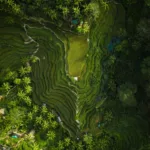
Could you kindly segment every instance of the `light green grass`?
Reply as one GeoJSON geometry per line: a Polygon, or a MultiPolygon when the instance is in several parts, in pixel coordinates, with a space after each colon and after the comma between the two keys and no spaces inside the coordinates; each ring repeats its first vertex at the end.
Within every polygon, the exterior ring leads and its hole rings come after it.
{"type": "Polygon", "coordinates": [[[67,59],[68,63],[69,74],[72,76],[80,76],[83,68],[85,64],[85,58],[88,48],[87,37],[85,36],[69,35],[68,37],[70,46],[68,51],[67,54],[68,52],[67,56],[68,55],[67,59]]]}

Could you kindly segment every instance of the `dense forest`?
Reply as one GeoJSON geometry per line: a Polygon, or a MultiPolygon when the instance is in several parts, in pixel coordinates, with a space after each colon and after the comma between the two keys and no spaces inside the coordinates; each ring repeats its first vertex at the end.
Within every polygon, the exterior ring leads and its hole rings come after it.
{"type": "Polygon", "coordinates": [[[0,150],[150,150],[150,0],[0,0],[0,104],[0,150]]]}

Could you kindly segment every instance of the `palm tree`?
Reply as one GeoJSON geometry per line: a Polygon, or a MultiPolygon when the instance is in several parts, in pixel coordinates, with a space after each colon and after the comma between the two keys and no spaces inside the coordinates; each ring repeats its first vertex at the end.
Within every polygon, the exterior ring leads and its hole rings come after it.
{"type": "Polygon", "coordinates": [[[17,94],[17,96],[20,98],[18,99],[23,99],[27,96],[26,95],[23,91],[24,90],[20,90],[17,94]]]}
{"type": "Polygon", "coordinates": [[[58,125],[58,123],[56,121],[52,121],[51,124],[51,126],[54,130],[58,125]]]}
{"type": "Polygon", "coordinates": [[[54,118],[55,117],[53,113],[49,112],[47,115],[48,119],[50,120],[54,118]]]}
{"type": "Polygon", "coordinates": [[[66,17],[68,15],[69,11],[70,10],[66,7],[63,7],[62,10],[63,16],[66,17]]]}
{"type": "Polygon", "coordinates": [[[36,56],[32,56],[31,59],[32,63],[35,63],[39,60],[41,60],[36,56]]]}
{"type": "Polygon", "coordinates": [[[92,136],[90,135],[86,135],[88,134],[84,135],[84,138],[83,139],[86,144],[91,144],[93,140],[92,136]]]}
{"type": "Polygon", "coordinates": [[[73,142],[72,140],[71,145],[72,150],[76,150],[77,146],[77,144],[74,140],[73,142]]]}
{"type": "Polygon", "coordinates": [[[43,105],[42,108],[41,112],[44,114],[48,112],[46,105],[43,105]]]}
{"type": "Polygon", "coordinates": [[[21,80],[23,80],[24,84],[26,84],[26,85],[31,83],[31,79],[29,77],[25,77],[21,80]]]}
{"type": "Polygon", "coordinates": [[[69,146],[71,141],[70,138],[66,137],[68,138],[65,138],[64,142],[65,146],[69,146]]]}
{"type": "Polygon", "coordinates": [[[18,107],[10,109],[10,111],[8,115],[6,116],[6,120],[8,120],[11,125],[18,127],[21,125],[22,125],[24,117],[25,117],[25,113],[24,112],[21,108],[22,107],[18,107]]]}
{"type": "Polygon", "coordinates": [[[44,120],[42,125],[43,129],[48,129],[49,128],[49,124],[48,121],[44,120]]]}
{"type": "Polygon", "coordinates": [[[36,113],[38,112],[39,108],[37,105],[34,105],[33,108],[33,112],[36,113]]]}
{"type": "Polygon", "coordinates": [[[57,17],[57,12],[55,10],[51,10],[51,15],[50,16],[52,20],[56,19],[57,17]]]}
{"type": "Polygon", "coordinates": [[[105,10],[108,10],[109,8],[109,6],[107,2],[105,2],[102,0],[102,3],[101,1],[103,8],[104,6],[105,10]]]}
{"type": "Polygon", "coordinates": [[[79,16],[80,12],[80,11],[79,7],[73,7],[73,11],[75,15],[75,17],[79,16]]]}
{"type": "Polygon", "coordinates": [[[30,57],[25,57],[23,58],[22,58],[21,62],[24,64],[26,64],[28,61],[29,63],[30,57]]]}
{"type": "Polygon", "coordinates": [[[28,106],[31,106],[31,100],[29,96],[25,96],[23,99],[28,106]]]}
{"type": "Polygon", "coordinates": [[[15,23],[14,18],[12,17],[7,16],[9,17],[5,17],[5,23],[10,24],[10,25],[15,23]]]}
{"type": "Polygon", "coordinates": [[[33,113],[31,112],[30,111],[27,115],[30,121],[31,120],[33,119],[33,113]]]}
{"type": "Polygon", "coordinates": [[[45,14],[47,14],[50,18],[51,16],[52,21],[53,20],[57,18],[57,12],[53,9],[48,8],[44,8],[44,10],[45,14]]]}
{"type": "Polygon", "coordinates": [[[93,150],[93,148],[94,148],[92,144],[89,144],[86,146],[87,150],[93,150]]]}
{"type": "Polygon", "coordinates": [[[87,14],[91,11],[90,5],[87,5],[87,4],[83,6],[84,8],[84,13],[87,14]]]}
{"type": "Polygon", "coordinates": [[[79,5],[83,0],[75,0],[74,3],[75,5],[79,5]]]}
{"type": "Polygon", "coordinates": [[[32,69],[31,66],[27,66],[26,68],[25,66],[26,73],[31,73],[32,69]]]}
{"type": "Polygon", "coordinates": [[[12,9],[13,7],[13,12],[16,14],[20,14],[21,12],[20,6],[18,5],[13,5],[12,9]]]}
{"type": "Polygon", "coordinates": [[[14,79],[18,76],[17,73],[18,72],[13,71],[9,71],[6,76],[5,78],[7,79],[5,80],[14,79]]]}
{"type": "Polygon", "coordinates": [[[107,111],[104,116],[104,120],[107,122],[110,122],[113,118],[112,112],[111,111],[107,111]]]}
{"type": "Polygon", "coordinates": [[[54,140],[56,136],[55,132],[53,131],[48,131],[47,136],[48,140],[54,140]]]}
{"type": "Polygon", "coordinates": [[[33,150],[39,150],[40,148],[38,144],[34,142],[33,145],[33,150]]]}
{"type": "Polygon", "coordinates": [[[14,81],[14,84],[19,85],[21,84],[21,79],[20,78],[16,78],[14,81]]]}
{"type": "Polygon", "coordinates": [[[117,58],[113,55],[111,56],[110,56],[108,61],[110,65],[113,65],[115,63],[116,59],[117,58]]]}
{"type": "Polygon", "coordinates": [[[81,25],[78,25],[77,30],[79,33],[82,33],[83,29],[81,25]]]}
{"type": "Polygon", "coordinates": [[[25,87],[25,91],[28,95],[29,94],[32,92],[32,87],[28,85],[26,85],[25,87]]]}
{"type": "Polygon", "coordinates": [[[70,0],[65,0],[66,5],[68,5],[72,2],[70,0]]]}
{"type": "Polygon", "coordinates": [[[43,119],[42,118],[41,114],[39,117],[36,117],[36,124],[41,124],[43,119]]]}
{"type": "Polygon", "coordinates": [[[22,66],[19,70],[20,75],[22,76],[26,74],[26,69],[22,66]]]}
{"type": "Polygon", "coordinates": [[[59,141],[58,144],[58,148],[59,150],[63,150],[64,148],[64,143],[61,141],[59,141]]]}
{"type": "Polygon", "coordinates": [[[83,150],[83,146],[81,142],[80,141],[77,145],[77,150],[83,150]]]}
{"type": "Polygon", "coordinates": [[[7,92],[11,89],[11,85],[7,82],[5,84],[4,82],[2,86],[2,90],[3,90],[7,92]]]}
{"type": "Polygon", "coordinates": [[[85,33],[89,32],[89,26],[87,22],[86,21],[83,27],[83,33],[85,33]]]}
{"type": "Polygon", "coordinates": [[[33,133],[29,133],[25,135],[25,139],[31,142],[34,142],[34,134],[33,133]]]}

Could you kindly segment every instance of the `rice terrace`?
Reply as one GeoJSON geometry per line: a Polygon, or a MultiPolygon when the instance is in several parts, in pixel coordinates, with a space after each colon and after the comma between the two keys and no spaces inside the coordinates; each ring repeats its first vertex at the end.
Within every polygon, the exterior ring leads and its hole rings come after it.
{"type": "Polygon", "coordinates": [[[150,1],[148,0],[26,0],[0,0],[0,150],[150,150],[150,47],[150,1]]]}

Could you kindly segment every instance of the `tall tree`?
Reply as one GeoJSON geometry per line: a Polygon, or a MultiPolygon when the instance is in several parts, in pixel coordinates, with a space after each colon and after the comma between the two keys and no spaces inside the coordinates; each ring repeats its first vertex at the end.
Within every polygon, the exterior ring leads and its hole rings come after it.
{"type": "Polygon", "coordinates": [[[19,90],[21,91],[18,91],[17,95],[19,99],[24,99],[26,96],[25,92],[22,91],[24,90],[19,90]]]}
{"type": "Polygon", "coordinates": [[[1,88],[3,91],[8,92],[11,88],[12,87],[7,81],[5,84],[4,82],[1,88]]]}
{"type": "Polygon", "coordinates": [[[22,76],[26,74],[26,69],[22,66],[19,70],[20,75],[22,76]]]}
{"type": "Polygon", "coordinates": [[[36,120],[36,124],[39,125],[40,124],[41,125],[42,124],[42,120],[43,120],[41,115],[38,117],[37,115],[35,122],[36,120]]]}
{"type": "Polygon", "coordinates": [[[52,140],[53,141],[55,139],[56,135],[54,131],[48,131],[47,136],[48,140],[52,140]]]}
{"type": "Polygon", "coordinates": [[[25,88],[25,90],[26,94],[30,94],[32,91],[32,87],[30,85],[26,85],[25,88]]]}
{"type": "Polygon", "coordinates": [[[25,96],[23,99],[25,103],[29,106],[31,106],[31,102],[32,104],[30,97],[29,96],[25,96]]]}
{"type": "Polygon", "coordinates": [[[31,83],[31,79],[29,77],[25,77],[23,78],[22,79],[23,83],[26,85],[31,83]]]}
{"type": "Polygon", "coordinates": [[[21,79],[20,78],[16,78],[15,80],[14,78],[14,84],[19,85],[21,84],[21,79]]]}
{"type": "Polygon", "coordinates": [[[92,144],[93,140],[92,136],[90,135],[85,134],[83,139],[86,144],[92,144]]]}
{"type": "Polygon", "coordinates": [[[44,114],[46,114],[48,111],[47,107],[45,106],[47,105],[43,105],[42,108],[41,112],[44,114]]]}

